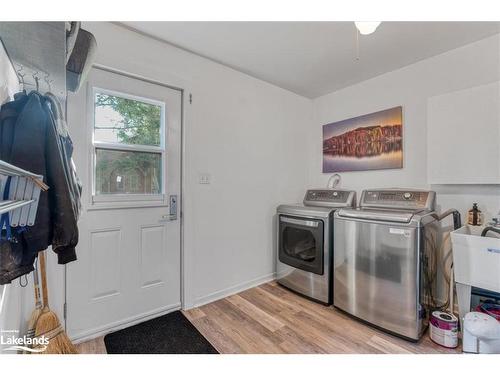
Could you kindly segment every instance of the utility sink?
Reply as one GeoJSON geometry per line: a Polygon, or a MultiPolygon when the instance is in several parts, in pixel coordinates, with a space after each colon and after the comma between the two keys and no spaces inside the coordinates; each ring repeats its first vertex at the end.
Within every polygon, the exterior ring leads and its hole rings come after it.
{"type": "Polygon", "coordinates": [[[454,276],[456,284],[460,314],[460,318],[463,319],[466,313],[470,311],[470,295],[471,287],[476,287],[500,293],[500,237],[493,232],[489,232],[486,237],[481,237],[481,232],[484,227],[463,226],[463,227],[451,233],[453,252],[453,260],[454,276]]]}
{"type": "Polygon", "coordinates": [[[454,272],[455,281],[461,283],[475,286],[484,289],[500,292],[500,237],[490,231],[485,238],[480,236],[483,227],[477,227],[465,226],[452,232],[454,272]]]}

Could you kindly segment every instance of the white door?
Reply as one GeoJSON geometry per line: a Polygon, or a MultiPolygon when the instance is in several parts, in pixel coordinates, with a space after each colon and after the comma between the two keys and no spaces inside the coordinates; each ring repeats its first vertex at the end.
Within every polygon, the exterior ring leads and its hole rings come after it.
{"type": "Polygon", "coordinates": [[[84,187],[82,215],[79,222],[80,238],[77,250],[78,260],[67,266],[66,287],[66,325],[70,337],[76,340],[98,335],[181,308],[180,259],[180,207],[176,207],[180,199],[182,95],[180,91],[120,74],[95,68],[89,74],[87,86],[68,98],[68,120],[75,149],[75,162],[84,187]]]}

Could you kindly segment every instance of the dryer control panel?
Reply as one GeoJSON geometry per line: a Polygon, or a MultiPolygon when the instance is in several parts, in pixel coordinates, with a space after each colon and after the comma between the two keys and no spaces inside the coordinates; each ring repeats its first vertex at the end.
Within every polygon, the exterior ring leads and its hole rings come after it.
{"type": "Polygon", "coordinates": [[[372,189],[363,191],[360,203],[360,207],[382,208],[405,209],[419,209],[434,210],[435,192],[431,191],[407,189],[408,190],[398,189],[372,189]]]}
{"type": "Polygon", "coordinates": [[[353,207],[355,204],[355,192],[353,191],[340,190],[326,189],[311,189],[306,192],[303,202],[305,206],[313,206],[336,207],[353,207]]]}

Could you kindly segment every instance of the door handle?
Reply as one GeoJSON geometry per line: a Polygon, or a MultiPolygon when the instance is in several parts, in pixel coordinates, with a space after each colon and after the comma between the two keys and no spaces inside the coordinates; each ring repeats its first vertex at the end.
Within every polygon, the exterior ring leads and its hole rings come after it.
{"type": "Polygon", "coordinates": [[[177,219],[177,218],[170,215],[168,214],[164,214],[166,215],[162,215],[160,221],[158,222],[163,223],[164,223],[168,221],[172,221],[177,219]]]}
{"type": "Polygon", "coordinates": [[[282,222],[300,225],[302,226],[313,227],[317,228],[319,224],[318,222],[310,220],[295,219],[286,217],[280,217],[280,221],[282,222]]]}
{"type": "Polygon", "coordinates": [[[177,206],[178,208],[177,201],[177,195],[170,195],[169,198],[169,220],[174,221],[172,220],[177,220],[177,206]]]}
{"type": "Polygon", "coordinates": [[[161,218],[160,222],[173,221],[177,220],[177,206],[178,208],[177,201],[177,195],[170,195],[169,198],[169,210],[168,214],[165,214],[161,216],[161,218]]]}

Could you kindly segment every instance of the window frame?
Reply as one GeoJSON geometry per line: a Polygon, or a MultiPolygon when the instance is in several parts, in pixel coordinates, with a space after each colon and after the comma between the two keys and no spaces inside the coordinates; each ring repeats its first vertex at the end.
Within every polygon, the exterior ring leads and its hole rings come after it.
{"type": "Polygon", "coordinates": [[[165,102],[97,86],[91,86],[89,92],[88,104],[89,110],[91,169],[90,173],[91,185],[91,204],[94,209],[105,208],[118,208],[167,205],[166,197],[167,153],[166,147],[167,141],[166,106],[165,102]],[[99,141],[95,140],[95,118],[96,112],[95,99],[97,94],[109,95],[141,102],[161,107],[160,124],[160,145],[156,146],[150,145],[124,144],[115,142],[99,141]],[[97,150],[102,150],[132,152],[143,152],[155,154],[160,154],[161,181],[161,194],[136,194],[132,193],[128,194],[121,193],[115,194],[96,194],[96,178],[97,150]]]}

